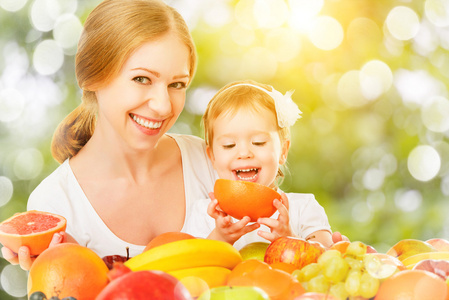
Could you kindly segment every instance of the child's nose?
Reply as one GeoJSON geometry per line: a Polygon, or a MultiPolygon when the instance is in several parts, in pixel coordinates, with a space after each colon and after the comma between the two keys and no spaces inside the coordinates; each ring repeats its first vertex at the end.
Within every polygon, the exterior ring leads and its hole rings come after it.
{"type": "Polygon", "coordinates": [[[253,156],[253,154],[250,148],[251,147],[249,147],[245,145],[241,145],[238,150],[238,155],[240,159],[252,158],[253,156]]]}

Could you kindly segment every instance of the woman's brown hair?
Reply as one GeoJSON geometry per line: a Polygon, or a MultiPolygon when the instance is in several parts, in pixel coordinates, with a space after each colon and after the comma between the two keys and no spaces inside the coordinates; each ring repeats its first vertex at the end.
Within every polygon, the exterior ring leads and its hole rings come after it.
{"type": "Polygon", "coordinates": [[[54,159],[61,163],[65,160],[74,156],[88,141],[91,137],[95,128],[97,109],[96,89],[105,85],[112,79],[117,76],[123,65],[132,53],[143,44],[153,40],[171,31],[175,32],[190,50],[190,80],[192,79],[195,71],[197,60],[195,47],[188,28],[183,18],[177,11],[160,0],[104,0],[91,12],[85,22],[83,31],[78,44],[78,49],[75,59],[77,81],[83,92],[81,104],[70,113],[59,125],[54,134],[51,148],[54,159]]]}

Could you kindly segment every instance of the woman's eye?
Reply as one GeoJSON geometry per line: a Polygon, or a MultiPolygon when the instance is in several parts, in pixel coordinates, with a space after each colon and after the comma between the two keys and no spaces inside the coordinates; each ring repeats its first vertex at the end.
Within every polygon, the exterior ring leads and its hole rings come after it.
{"type": "Polygon", "coordinates": [[[181,89],[186,88],[186,83],[182,82],[176,82],[171,84],[168,86],[176,89],[181,89]]]}
{"type": "Polygon", "coordinates": [[[151,80],[147,77],[142,76],[138,76],[138,77],[133,78],[133,80],[139,83],[143,84],[147,84],[151,83],[151,80]]]}

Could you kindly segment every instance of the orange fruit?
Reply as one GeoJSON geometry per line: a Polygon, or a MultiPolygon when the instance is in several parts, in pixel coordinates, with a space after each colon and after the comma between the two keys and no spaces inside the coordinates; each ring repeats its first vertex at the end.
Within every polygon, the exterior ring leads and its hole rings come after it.
{"type": "Polygon", "coordinates": [[[234,267],[228,277],[228,283],[234,278],[244,276],[254,271],[255,269],[260,268],[267,269],[271,268],[268,264],[264,262],[257,259],[249,259],[241,262],[234,267]]]}
{"type": "Polygon", "coordinates": [[[280,194],[268,187],[257,183],[251,182],[223,179],[219,179],[215,181],[214,190],[214,194],[221,209],[231,216],[237,219],[241,219],[245,216],[249,216],[254,223],[259,217],[270,217],[275,213],[276,209],[273,205],[273,199],[281,199],[280,194]]]}
{"type": "Polygon", "coordinates": [[[150,241],[145,248],[143,252],[155,247],[158,246],[168,243],[180,240],[189,239],[195,238],[195,237],[189,234],[181,232],[166,232],[157,236],[150,241]]]}
{"type": "Polygon", "coordinates": [[[266,263],[260,261],[255,259],[251,259],[239,263],[231,272],[229,276],[227,285],[232,286],[253,286],[258,287],[265,291],[269,296],[271,300],[286,300],[293,299],[297,296],[305,292],[305,291],[301,284],[288,273],[279,269],[274,269],[266,263]]]}
{"type": "Polygon", "coordinates": [[[343,254],[347,253],[346,252],[346,250],[350,243],[349,241],[340,241],[333,244],[332,245],[329,249],[333,249],[337,250],[343,254]]]}
{"type": "Polygon", "coordinates": [[[439,276],[428,271],[420,270],[405,270],[396,273],[382,282],[374,299],[377,300],[401,300],[405,299],[410,300],[420,300],[425,299],[440,300],[444,300],[448,299],[448,287],[444,280],[439,277],[439,276]]]}
{"type": "Polygon", "coordinates": [[[55,295],[60,299],[71,296],[79,300],[88,299],[94,299],[108,283],[108,279],[107,274],[109,270],[104,262],[95,252],[88,248],[77,244],[69,243],[62,243],[47,249],[38,256],[32,265],[29,272],[27,286],[28,296],[37,291],[42,291],[46,296],[48,300],[55,295]]]}
{"type": "Polygon", "coordinates": [[[299,268],[294,265],[294,264],[283,262],[273,262],[275,263],[271,263],[270,265],[273,269],[277,269],[282,270],[290,274],[295,270],[299,268]]]}
{"type": "Polygon", "coordinates": [[[48,248],[54,234],[66,230],[66,220],[64,217],[51,213],[32,210],[25,212],[16,214],[1,223],[0,224],[0,243],[6,247],[17,253],[19,248],[22,246],[26,246],[30,248],[31,255],[38,255],[48,248]]]}

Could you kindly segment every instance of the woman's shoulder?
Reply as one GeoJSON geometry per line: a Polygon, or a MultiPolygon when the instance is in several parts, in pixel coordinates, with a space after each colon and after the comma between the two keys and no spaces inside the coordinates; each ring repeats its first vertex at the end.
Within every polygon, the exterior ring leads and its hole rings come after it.
{"type": "Polygon", "coordinates": [[[197,148],[205,148],[205,143],[203,139],[197,136],[185,134],[168,133],[170,134],[166,134],[171,137],[180,145],[188,147],[197,148]]]}
{"type": "Polygon", "coordinates": [[[28,207],[35,205],[39,205],[43,202],[50,202],[54,199],[58,199],[62,200],[67,191],[67,188],[71,182],[70,177],[70,172],[71,172],[68,159],[59,166],[50,174],[40,182],[38,186],[33,190],[29,197],[28,203],[28,207]]]}

